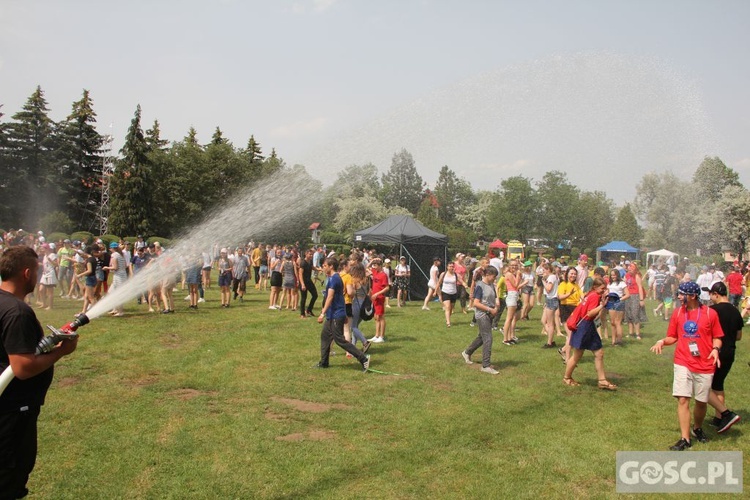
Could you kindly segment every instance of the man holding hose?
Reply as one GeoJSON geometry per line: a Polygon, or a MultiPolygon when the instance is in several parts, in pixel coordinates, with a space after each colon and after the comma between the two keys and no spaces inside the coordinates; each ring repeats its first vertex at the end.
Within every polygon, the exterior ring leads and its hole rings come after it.
{"type": "Polygon", "coordinates": [[[37,448],[37,419],[53,377],[53,365],[64,356],[73,352],[77,345],[77,338],[63,341],[49,353],[37,356],[35,354],[38,343],[44,336],[42,328],[33,311],[24,301],[27,294],[33,291],[37,281],[38,265],[38,256],[30,247],[17,246],[6,250],[0,258],[0,341],[0,372],[11,366],[15,377],[0,396],[0,499],[22,498],[28,494],[26,484],[35,464],[37,448]]]}

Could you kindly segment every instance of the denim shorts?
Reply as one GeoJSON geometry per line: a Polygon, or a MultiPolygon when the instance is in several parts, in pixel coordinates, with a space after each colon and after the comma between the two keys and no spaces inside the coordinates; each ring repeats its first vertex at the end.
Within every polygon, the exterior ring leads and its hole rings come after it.
{"type": "Polygon", "coordinates": [[[553,311],[557,310],[559,307],[559,299],[557,298],[546,298],[545,303],[545,308],[549,309],[553,311]]]}

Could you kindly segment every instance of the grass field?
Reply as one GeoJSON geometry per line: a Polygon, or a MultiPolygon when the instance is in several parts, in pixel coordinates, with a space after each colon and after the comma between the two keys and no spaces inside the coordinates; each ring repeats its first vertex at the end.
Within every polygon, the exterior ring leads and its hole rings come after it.
{"type": "MultiPolygon", "coordinates": [[[[126,306],[126,318],[101,317],[82,328],[78,351],[57,365],[55,380],[40,418],[38,462],[29,485],[34,498],[604,498],[615,496],[615,453],[626,450],[665,450],[679,438],[675,401],[671,398],[672,350],[658,357],[647,350],[666,331],[666,323],[652,319],[644,327],[644,341],[628,340],[623,348],[604,347],[608,378],[621,387],[616,393],[597,390],[592,354],[586,353],[575,374],[580,388],[562,385],[563,365],[555,350],[543,350],[538,306],[519,330],[520,344],[509,348],[496,339],[492,358],[501,373],[495,376],[479,372],[481,363],[466,365],[459,354],[477,334],[466,315],[457,314],[448,330],[437,302],[428,313],[415,304],[387,310],[387,343],[372,345],[372,368],[396,374],[361,373],[360,365],[337,348],[328,370],[311,369],[319,357],[319,325],[312,319],[301,320],[296,312],[267,310],[267,296],[253,289],[244,303],[222,310],[214,287],[198,311],[189,310],[178,292],[176,315],[149,314],[134,302],[126,306]]],[[[740,341],[737,360],[727,382],[728,403],[747,421],[750,401],[745,390],[749,356],[740,341]]],[[[693,446],[693,450],[749,450],[742,421],[722,436],[705,424],[711,442],[693,446]]],[[[56,300],[55,311],[37,311],[41,323],[59,326],[70,320],[82,303],[56,300]]],[[[373,322],[363,325],[365,335],[373,335],[373,322]]]]}

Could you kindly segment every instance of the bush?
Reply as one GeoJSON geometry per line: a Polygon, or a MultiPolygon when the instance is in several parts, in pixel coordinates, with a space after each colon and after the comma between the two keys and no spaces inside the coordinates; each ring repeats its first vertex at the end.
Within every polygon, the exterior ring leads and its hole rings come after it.
{"type": "Polygon", "coordinates": [[[105,246],[105,248],[109,248],[110,243],[115,242],[119,243],[120,239],[119,236],[111,234],[104,234],[99,237],[103,242],[105,246]]]}
{"type": "Polygon", "coordinates": [[[61,211],[54,211],[47,214],[40,219],[39,224],[40,229],[46,234],[51,233],[54,231],[69,232],[73,230],[74,224],[68,215],[61,211]]]}
{"type": "Polygon", "coordinates": [[[77,240],[81,241],[84,246],[88,245],[92,243],[94,239],[94,235],[92,233],[85,231],[79,231],[71,234],[70,239],[74,241],[77,240]]]}
{"type": "Polygon", "coordinates": [[[70,238],[68,234],[60,232],[53,232],[46,236],[47,241],[50,242],[55,242],[55,243],[62,240],[70,238]]]}
{"type": "Polygon", "coordinates": [[[147,239],[146,242],[150,245],[158,241],[163,248],[167,248],[167,247],[171,246],[171,240],[166,238],[156,236],[152,236],[147,239]]]}

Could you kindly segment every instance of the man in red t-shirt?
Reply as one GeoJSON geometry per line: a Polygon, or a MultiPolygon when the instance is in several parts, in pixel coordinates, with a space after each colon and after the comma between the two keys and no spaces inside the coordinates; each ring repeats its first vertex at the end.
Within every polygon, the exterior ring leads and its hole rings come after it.
{"type": "Polygon", "coordinates": [[[385,311],[385,298],[389,290],[388,276],[382,270],[382,262],[380,258],[376,258],[371,261],[371,269],[372,291],[371,299],[373,304],[376,330],[375,336],[369,340],[372,342],[381,343],[385,341],[384,337],[386,326],[384,315],[385,311]]]}
{"type": "Polygon", "coordinates": [[[701,290],[697,283],[691,281],[680,284],[677,295],[683,302],[683,306],[677,309],[671,317],[666,336],[651,347],[651,351],[661,355],[663,346],[676,344],[674,360],[673,396],[678,400],[678,417],[682,438],[669,449],[675,451],[681,451],[692,446],[691,435],[701,442],[708,441],[701,427],[705,416],[715,367],[719,365],[719,354],[722,344],[723,331],[717,314],[714,310],[700,304],[699,297],[701,290]],[[694,425],[690,432],[690,400],[693,396],[696,400],[693,413],[694,425]]]}
{"type": "Polygon", "coordinates": [[[729,302],[733,304],[735,307],[739,307],[740,302],[742,295],[742,289],[743,277],[738,266],[734,266],[731,272],[727,275],[725,279],[729,294],[729,302]]]}

